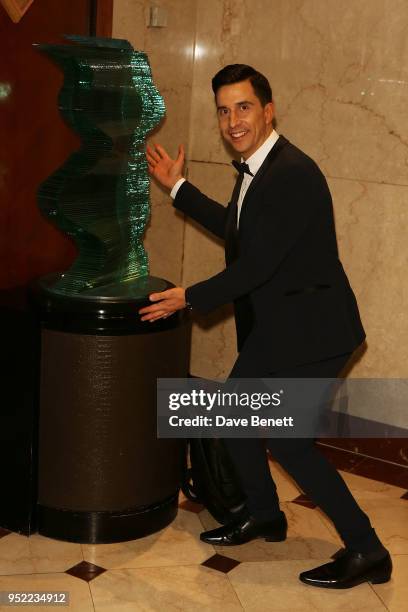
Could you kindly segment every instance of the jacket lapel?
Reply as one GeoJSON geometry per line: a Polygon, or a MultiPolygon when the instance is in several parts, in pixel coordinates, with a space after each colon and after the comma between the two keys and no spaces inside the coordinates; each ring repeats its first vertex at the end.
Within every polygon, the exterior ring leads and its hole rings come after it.
{"type": "Polygon", "coordinates": [[[239,228],[241,228],[242,221],[245,216],[245,211],[249,201],[253,196],[263,176],[277,158],[282,150],[289,142],[284,136],[280,135],[274,146],[268,154],[249,186],[242,203],[240,217],[239,228]]]}

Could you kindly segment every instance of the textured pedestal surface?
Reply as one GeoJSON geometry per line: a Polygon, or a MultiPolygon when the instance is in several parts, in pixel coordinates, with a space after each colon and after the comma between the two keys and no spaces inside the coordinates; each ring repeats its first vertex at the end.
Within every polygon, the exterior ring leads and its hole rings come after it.
{"type": "Polygon", "coordinates": [[[110,320],[107,314],[109,307],[104,306],[104,319],[91,325],[92,316],[87,319],[90,333],[85,333],[83,314],[72,316],[67,332],[57,328],[64,327],[67,315],[58,320],[46,313],[42,328],[39,454],[39,530],[43,535],[80,542],[110,542],[136,538],[158,530],[173,520],[177,511],[177,498],[184,457],[184,441],[156,439],[156,378],[161,377],[185,377],[188,371],[190,331],[189,321],[176,315],[158,324],[141,324],[137,312],[140,304],[133,307],[133,319],[128,314],[120,319],[118,308],[110,320]],[[129,317],[128,333],[126,333],[126,317],[129,317]],[[75,318],[81,331],[75,331],[75,318]]]}

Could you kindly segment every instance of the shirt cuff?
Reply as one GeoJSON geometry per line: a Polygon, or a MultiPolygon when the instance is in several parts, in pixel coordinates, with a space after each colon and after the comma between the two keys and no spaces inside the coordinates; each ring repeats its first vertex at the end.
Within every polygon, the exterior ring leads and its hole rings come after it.
{"type": "Polygon", "coordinates": [[[186,180],[185,178],[182,178],[178,180],[173,187],[170,193],[170,197],[174,200],[180,187],[186,180]]]}

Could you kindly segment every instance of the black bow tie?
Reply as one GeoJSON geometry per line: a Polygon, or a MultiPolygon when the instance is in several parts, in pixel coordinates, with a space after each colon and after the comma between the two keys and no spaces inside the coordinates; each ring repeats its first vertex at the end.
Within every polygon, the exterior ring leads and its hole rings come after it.
{"type": "Polygon", "coordinates": [[[240,174],[244,174],[246,173],[252,176],[254,176],[252,172],[251,172],[247,163],[245,162],[238,162],[235,159],[231,162],[234,167],[240,174]]]}

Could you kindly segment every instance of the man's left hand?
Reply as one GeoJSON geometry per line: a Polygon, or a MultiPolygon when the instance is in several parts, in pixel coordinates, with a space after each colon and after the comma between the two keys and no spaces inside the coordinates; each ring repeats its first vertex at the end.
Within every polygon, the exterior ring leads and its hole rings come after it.
{"type": "Polygon", "coordinates": [[[185,291],[182,287],[175,287],[162,292],[154,293],[150,294],[149,299],[153,302],[158,302],[139,310],[139,314],[143,315],[140,320],[153,322],[154,321],[161,318],[166,318],[178,310],[186,308],[185,291]]]}

